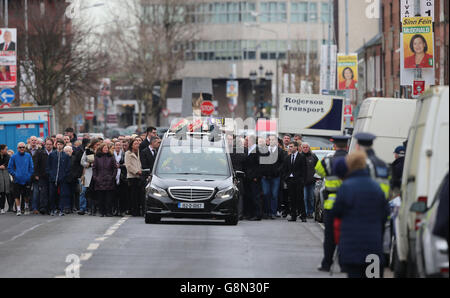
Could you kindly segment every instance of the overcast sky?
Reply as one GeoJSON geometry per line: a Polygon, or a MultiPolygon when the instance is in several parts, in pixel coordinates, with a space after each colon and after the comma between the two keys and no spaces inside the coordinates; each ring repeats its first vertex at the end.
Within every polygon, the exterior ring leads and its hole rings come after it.
{"type": "Polygon", "coordinates": [[[114,21],[112,14],[111,16],[111,11],[117,12],[119,10],[119,6],[120,0],[81,0],[81,17],[90,20],[91,24],[98,26],[99,30],[102,30],[106,25],[102,25],[114,21]],[[102,6],[92,7],[97,4],[103,4],[102,6]]]}

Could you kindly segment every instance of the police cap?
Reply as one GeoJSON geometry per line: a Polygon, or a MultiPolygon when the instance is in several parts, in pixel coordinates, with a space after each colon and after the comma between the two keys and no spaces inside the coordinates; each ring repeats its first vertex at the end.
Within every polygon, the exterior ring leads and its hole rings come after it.
{"type": "Polygon", "coordinates": [[[398,146],[397,148],[396,146],[394,153],[399,154],[403,154],[404,156],[406,149],[405,151],[405,147],[403,146],[398,146]]]}
{"type": "Polygon", "coordinates": [[[336,144],[347,144],[347,143],[350,138],[349,136],[343,135],[335,135],[337,136],[332,136],[330,140],[336,144]]]}
{"type": "Polygon", "coordinates": [[[357,139],[359,145],[364,146],[372,146],[373,144],[373,142],[376,138],[376,136],[370,133],[359,133],[355,135],[355,139],[357,139]]]}

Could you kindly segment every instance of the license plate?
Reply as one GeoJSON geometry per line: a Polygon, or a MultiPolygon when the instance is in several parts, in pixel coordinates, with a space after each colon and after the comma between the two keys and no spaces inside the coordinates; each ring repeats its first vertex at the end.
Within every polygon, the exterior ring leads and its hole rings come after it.
{"type": "Polygon", "coordinates": [[[204,203],[178,203],[178,208],[187,209],[204,209],[204,203]]]}

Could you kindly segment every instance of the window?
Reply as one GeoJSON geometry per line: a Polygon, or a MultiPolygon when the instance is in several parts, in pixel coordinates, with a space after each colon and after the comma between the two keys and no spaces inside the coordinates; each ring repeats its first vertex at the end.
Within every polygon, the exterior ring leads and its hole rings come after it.
{"type": "Polygon", "coordinates": [[[330,15],[328,2],[322,2],[321,5],[321,22],[324,23],[328,24],[328,23],[332,22],[333,18],[333,7],[331,4],[331,15],[330,15]]]}
{"type": "Polygon", "coordinates": [[[260,5],[260,22],[263,23],[281,23],[286,22],[287,19],[286,4],[285,2],[261,2],[260,5]]]}
{"type": "Polygon", "coordinates": [[[204,3],[189,6],[195,7],[188,9],[189,19],[201,24],[213,23],[214,24],[230,24],[244,22],[256,22],[256,16],[251,15],[251,12],[256,11],[256,4],[253,2],[241,1],[243,2],[226,2],[204,3]]]}
{"type": "Polygon", "coordinates": [[[277,59],[277,55],[278,53],[278,58],[281,59],[286,56],[287,45],[286,41],[269,40],[267,41],[262,41],[260,44],[260,58],[263,60],[275,60],[277,59]]]}
{"type": "Polygon", "coordinates": [[[308,2],[295,2],[291,3],[291,23],[305,23],[309,21],[314,23],[317,22],[318,16],[318,10],[317,3],[309,3],[309,10],[308,7],[308,2]]]}

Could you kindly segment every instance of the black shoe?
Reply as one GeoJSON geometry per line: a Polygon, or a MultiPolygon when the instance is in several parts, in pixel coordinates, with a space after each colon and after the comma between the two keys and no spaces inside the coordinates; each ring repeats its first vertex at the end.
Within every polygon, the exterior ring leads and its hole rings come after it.
{"type": "Polygon", "coordinates": [[[277,217],[272,215],[269,217],[271,220],[275,220],[276,218],[277,217]]]}
{"type": "Polygon", "coordinates": [[[240,220],[244,220],[244,216],[240,216],[239,219],[240,220]]]}
{"type": "Polygon", "coordinates": [[[248,220],[252,221],[261,221],[262,218],[260,217],[253,217],[248,220]]]}
{"type": "Polygon", "coordinates": [[[303,222],[307,222],[306,218],[302,218],[301,221],[303,222]]]}
{"type": "Polygon", "coordinates": [[[105,217],[105,215],[103,214],[101,214],[100,217],[105,217]]]}
{"type": "Polygon", "coordinates": [[[289,220],[287,221],[294,222],[297,220],[297,216],[293,216],[291,215],[289,219],[287,219],[289,220]]]}
{"type": "Polygon", "coordinates": [[[314,218],[312,214],[308,215],[307,214],[307,218],[312,219],[314,218]]]}
{"type": "Polygon", "coordinates": [[[288,214],[286,213],[282,213],[282,217],[285,218],[286,218],[288,214]]]}
{"type": "Polygon", "coordinates": [[[113,217],[113,215],[111,214],[106,214],[106,217],[113,217]]]}
{"type": "Polygon", "coordinates": [[[324,272],[329,272],[330,270],[330,268],[326,268],[324,267],[320,266],[316,269],[319,271],[324,272]]]}
{"type": "Polygon", "coordinates": [[[269,220],[269,216],[265,215],[263,215],[262,218],[263,219],[267,220],[268,218],[269,220]]]}
{"type": "Polygon", "coordinates": [[[80,212],[79,210],[77,214],[80,215],[85,215],[85,211],[80,210],[80,212]]]}

